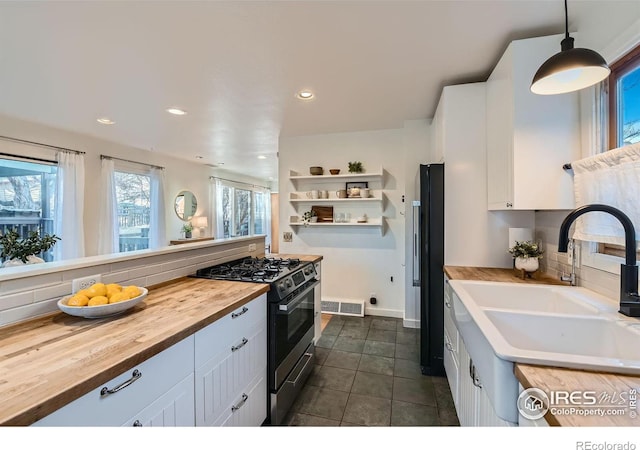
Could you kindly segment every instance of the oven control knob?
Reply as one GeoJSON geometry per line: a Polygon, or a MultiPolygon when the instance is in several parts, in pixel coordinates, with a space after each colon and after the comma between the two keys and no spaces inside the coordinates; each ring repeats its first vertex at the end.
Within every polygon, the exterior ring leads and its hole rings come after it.
{"type": "Polygon", "coordinates": [[[280,290],[284,290],[285,289],[284,282],[280,282],[278,286],[279,291],[280,290]]]}
{"type": "Polygon", "coordinates": [[[292,286],[292,282],[291,279],[286,279],[285,282],[287,288],[289,288],[292,286]]]}
{"type": "Polygon", "coordinates": [[[310,273],[310,268],[308,267],[304,269],[304,273],[305,275],[309,275],[310,273]]]}

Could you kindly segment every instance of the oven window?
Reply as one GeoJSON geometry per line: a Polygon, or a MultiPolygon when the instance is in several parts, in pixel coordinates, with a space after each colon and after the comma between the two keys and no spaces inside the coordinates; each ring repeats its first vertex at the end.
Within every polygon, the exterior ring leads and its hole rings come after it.
{"type": "Polygon", "coordinates": [[[296,345],[314,324],[314,291],[312,288],[309,292],[288,302],[284,302],[273,305],[276,309],[275,316],[276,363],[279,364],[296,345]],[[280,309],[286,306],[287,310],[280,309]]]}

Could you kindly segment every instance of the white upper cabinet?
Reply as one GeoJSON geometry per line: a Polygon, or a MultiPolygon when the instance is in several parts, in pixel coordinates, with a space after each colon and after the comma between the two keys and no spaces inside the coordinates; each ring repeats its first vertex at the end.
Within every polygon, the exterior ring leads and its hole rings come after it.
{"type": "Polygon", "coordinates": [[[563,169],[564,164],[580,158],[579,101],[577,92],[547,96],[530,93],[530,83],[537,70],[544,61],[560,50],[561,35],[512,41],[487,80],[487,156],[488,178],[488,209],[493,210],[515,209],[524,210],[536,210],[571,209],[575,207],[572,173],[563,169]]]}

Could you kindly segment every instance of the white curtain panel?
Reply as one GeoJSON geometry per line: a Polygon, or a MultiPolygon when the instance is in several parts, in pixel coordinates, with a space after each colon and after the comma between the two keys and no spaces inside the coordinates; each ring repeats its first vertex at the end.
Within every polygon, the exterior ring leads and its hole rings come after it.
{"type": "Polygon", "coordinates": [[[62,239],[53,247],[54,257],[56,261],[83,257],[85,253],[84,240],[84,231],[83,218],[85,173],[84,162],[84,155],[67,152],[58,152],[57,157],[58,167],[55,206],[55,221],[56,227],[55,234],[62,239]]]}
{"type": "MultiPolygon", "coordinates": [[[[604,204],[612,206],[620,210],[630,218],[634,225],[637,237],[640,230],[640,143],[615,149],[571,163],[574,171],[574,186],[576,205],[581,206],[589,204],[604,204]]],[[[624,245],[624,231],[622,226],[616,218],[606,213],[598,212],[590,212],[583,215],[576,221],[574,239],[597,242],[624,245]]]]}
{"type": "Polygon", "coordinates": [[[109,254],[119,252],[119,228],[117,222],[118,218],[115,179],[115,174],[114,161],[107,158],[101,160],[102,197],[100,220],[99,237],[98,250],[99,254],[109,254]]]}
{"type": "Polygon", "coordinates": [[[215,237],[220,238],[224,238],[224,230],[223,207],[223,196],[222,181],[216,178],[213,183],[214,195],[211,197],[215,199],[215,203],[212,208],[215,213],[215,232],[215,237]]]}
{"type": "Polygon", "coordinates": [[[164,171],[159,168],[152,168],[150,175],[151,180],[150,193],[150,211],[149,248],[152,249],[162,247],[167,245],[166,236],[165,203],[164,186],[164,171]]]}

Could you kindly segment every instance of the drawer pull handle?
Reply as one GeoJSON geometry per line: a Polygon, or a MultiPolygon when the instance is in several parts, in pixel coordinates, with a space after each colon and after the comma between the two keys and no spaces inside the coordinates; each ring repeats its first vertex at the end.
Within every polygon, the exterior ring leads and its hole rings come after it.
{"type": "Polygon", "coordinates": [[[135,427],[143,427],[143,424],[138,420],[136,420],[133,424],[132,426],[135,427]]]}
{"type": "Polygon", "coordinates": [[[242,395],[242,399],[239,401],[237,405],[232,405],[232,409],[231,407],[232,412],[234,412],[240,409],[245,403],[249,396],[243,393],[242,395]]]}
{"type": "Polygon", "coordinates": [[[247,339],[243,337],[242,342],[236,346],[232,346],[231,349],[232,352],[234,352],[238,350],[244,346],[248,343],[248,339],[247,339]]]}
{"type": "Polygon", "coordinates": [[[451,352],[453,352],[453,348],[451,343],[447,342],[445,345],[446,349],[451,352]]]}
{"type": "Polygon", "coordinates": [[[111,389],[107,387],[103,387],[100,392],[101,397],[113,394],[127,387],[133,383],[140,378],[141,378],[142,374],[138,369],[134,370],[130,379],[111,389]]]}
{"type": "Polygon", "coordinates": [[[243,307],[241,311],[236,313],[237,312],[235,312],[231,314],[232,319],[234,319],[244,314],[248,311],[248,309],[247,307],[243,307]]]}
{"type": "Polygon", "coordinates": [[[445,305],[447,308],[451,308],[451,305],[449,301],[445,300],[445,305]]]}

